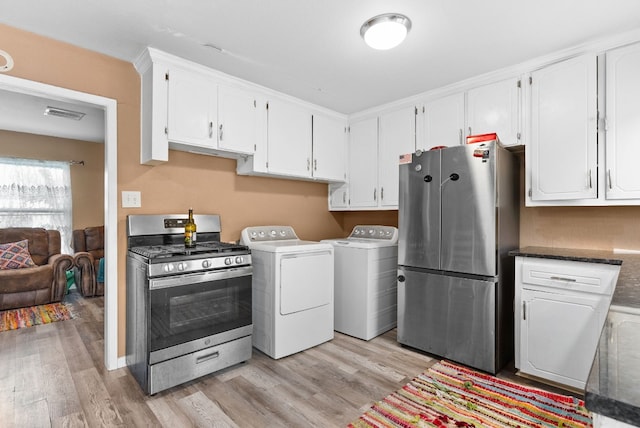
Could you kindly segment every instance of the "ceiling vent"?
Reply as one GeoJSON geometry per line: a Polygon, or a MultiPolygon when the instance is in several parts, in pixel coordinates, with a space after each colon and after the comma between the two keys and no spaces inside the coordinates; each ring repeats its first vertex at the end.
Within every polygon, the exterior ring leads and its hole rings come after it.
{"type": "Polygon", "coordinates": [[[85,113],[54,107],[48,106],[45,110],[44,115],[64,118],[78,121],[82,119],[85,115],[85,113]]]}

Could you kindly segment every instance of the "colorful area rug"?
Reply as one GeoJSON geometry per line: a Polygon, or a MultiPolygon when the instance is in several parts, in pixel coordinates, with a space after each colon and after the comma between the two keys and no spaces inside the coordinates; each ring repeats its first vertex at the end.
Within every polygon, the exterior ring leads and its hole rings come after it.
{"type": "Polygon", "coordinates": [[[402,388],[376,403],[357,420],[347,426],[356,428],[367,427],[563,427],[592,427],[592,415],[585,409],[583,401],[570,396],[551,393],[539,389],[516,384],[441,360],[425,373],[418,376],[402,388]]]}
{"type": "Polygon", "coordinates": [[[72,319],[74,316],[70,305],[66,303],[55,303],[49,304],[3,311],[0,312],[0,331],[12,330],[60,321],[72,319]]]}

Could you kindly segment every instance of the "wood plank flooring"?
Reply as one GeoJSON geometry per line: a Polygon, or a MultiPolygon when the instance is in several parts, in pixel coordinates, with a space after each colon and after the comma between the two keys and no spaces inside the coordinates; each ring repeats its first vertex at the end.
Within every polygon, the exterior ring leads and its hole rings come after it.
{"type": "MultiPolygon", "coordinates": [[[[435,363],[438,359],[397,345],[395,329],[368,342],[337,333],[332,341],[283,359],[274,360],[254,349],[251,361],[151,396],[145,396],[126,368],[106,372],[103,363],[103,298],[83,298],[73,289],[66,299],[73,303],[77,319],[0,333],[0,427],[312,427],[342,427],[355,419],[375,402],[400,387],[435,363]]],[[[516,376],[511,365],[498,375],[520,383],[556,390],[516,376]]]]}

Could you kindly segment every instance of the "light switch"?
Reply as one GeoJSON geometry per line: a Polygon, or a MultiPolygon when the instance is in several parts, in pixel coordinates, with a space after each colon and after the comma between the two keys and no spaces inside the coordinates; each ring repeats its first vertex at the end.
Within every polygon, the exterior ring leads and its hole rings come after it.
{"type": "Polygon", "coordinates": [[[141,207],[141,191],[122,191],[122,208],[137,208],[141,207]]]}

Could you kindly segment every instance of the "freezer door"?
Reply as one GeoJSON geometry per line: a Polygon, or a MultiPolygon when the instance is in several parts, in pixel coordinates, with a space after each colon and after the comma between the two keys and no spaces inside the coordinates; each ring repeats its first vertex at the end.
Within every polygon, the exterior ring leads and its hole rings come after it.
{"type": "Polygon", "coordinates": [[[442,167],[441,189],[442,195],[441,270],[487,276],[497,276],[496,251],[496,223],[495,142],[481,146],[476,144],[453,147],[442,150],[442,167]]]}
{"type": "Polygon", "coordinates": [[[421,155],[413,154],[411,164],[401,164],[399,168],[400,192],[399,196],[398,259],[399,264],[439,270],[440,262],[440,150],[423,152],[421,155]]]}
{"type": "Polygon", "coordinates": [[[496,291],[497,283],[493,282],[435,274],[401,268],[398,272],[398,317],[397,334],[398,342],[490,373],[496,373],[496,291]]]}

